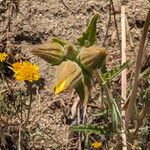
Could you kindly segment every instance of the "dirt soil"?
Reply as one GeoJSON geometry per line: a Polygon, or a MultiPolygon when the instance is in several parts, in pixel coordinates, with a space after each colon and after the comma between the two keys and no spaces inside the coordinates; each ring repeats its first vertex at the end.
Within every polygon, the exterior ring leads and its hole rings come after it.
{"type": "MultiPolygon", "coordinates": [[[[36,94],[34,102],[30,121],[33,123],[28,126],[30,137],[29,145],[28,149],[44,150],[59,149],[68,149],[65,147],[68,137],[68,125],[65,124],[62,106],[63,104],[65,111],[69,109],[68,115],[68,119],[70,114],[70,109],[73,103],[77,98],[75,94],[71,91],[60,95],[54,95],[53,89],[55,78],[56,67],[53,67],[49,64],[41,59],[30,54],[29,50],[31,46],[46,42],[50,42],[51,37],[58,37],[74,42],[77,37],[81,34],[94,14],[99,13],[100,17],[98,21],[97,30],[98,44],[102,46],[108,25],[109,15],[109,1],[105,0],[63,0],[67,6],[66,8],[61,0],[10,0],[0,0],[0,51],[6,51],[12,54],[12,52],[17,53],[16,57],[19,57],[20,52],[27,58],[31,57],[31,61],[39,65],[41,77],[41,85],[36,87],[36,94]]],[[[128,2],[126,11],[129,27],[128,25],[130,35],[133,41],[127,41],[127,50],[128,58],[134,60],[138,49],[141,30],[143,27],[148,9],[147,8],[149,3],[148,0],[133,0],[128,2]]],[[[105,45],[110,53],[107,62],[110,68],[120,63],[120,48],[118,44],[113,15],[112,14],[107,38],[105,42],[105,45]]],[[[92,104],[100,106],[97,100],[100,96],[98,83],[93,88],[90,100],[92,104]]],[[[114,6],[116,11],[116,15],[119,34],[120,36],[120,25],[121,27],[120,18],[120,0],[114,0],[114,6]]],[[[24,91],[24,84],[16,81],[10,81],[11,85],[17,90],[24,91]]],[[[117,85],[116,92],[121,91],[117,85]]],[[[19,126],[11,126],[15,130],[19,126]]],[[[4,89],[4,85],[1,85],[0,89],[4,89]]],[[[89,112],[91,111],[91,106],[88,106],[89,112]]]]}

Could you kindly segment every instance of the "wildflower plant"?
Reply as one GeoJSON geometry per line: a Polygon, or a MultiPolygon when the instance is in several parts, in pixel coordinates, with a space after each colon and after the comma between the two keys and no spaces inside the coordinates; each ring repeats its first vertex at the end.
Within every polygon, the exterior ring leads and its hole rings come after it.
{"type": "MultiPolygon", "coordinates": [[[[14,89],[9,83],[7,79],[7,78],[3,72],[3,62],[5,62],[7,56],[9,56],[5,53],[1,53],[3,54],[0,54],[0,65],[2,66],[0,71],[2,78],[6,83],[7,86],[8,96],[6,95],[2,97],[0,93],[0,118],[1,120],[1,116],[7,116],[9,121],[10,120],[11,122],[13,119],[17,117],[17,124],[19,127],[19,135],[20,137],[18,141],[18,148],[16,149],[22,149],[23,137],[23,133],[26,133],[28,129],[26,128],[29,123],[31,113],[32,109],[32,106],[35,94],[33,96],[33,88],[35,88],[36,82],[40,78],[39,71],[39,67],[35,64],[28,62],[30,61],[16,62],[12,64],[10,69],[14,72],[14,75],[15,79],[21,82],[24,82],[26,90],[25,91],[20,89],[14,89]],[[11,117],[8,117],[10,115],[11,113],[11,117]]],[[[4,140],[5,142],[5,138],[4,136],[4,140]]],[[[28,138],[28,137],[29,136],[25,137],[28,138]]],[[[1,137],[0,139],[1,141],[1,137]]]]}
{"type": "MultiPolygon", "coordinates": [[[[26,126],[28,122],[30,116],[31,106],[33,101],[32,88],[35,81],[39,80],[40,77],[39,72],[39,67],[35,64],[33,64],[27,61],[22,61],[24,62],[16,62],[12,64],[12,69],[14,72],[14,76],[16,80],[20,81],[24,81],[26,85],[27,89],[27,92],[29,92],[29,104],[27,105],[25,105],[27,109],[28,110],[26,119],[21,123],[21,126],[26,126]]],[[[21,102],[21,107],[24,107],[22,106],[23,104],[21,100],[21,102]]]]}
{"type": "MultiPolygon", "coordinates": [[[[86,31],[86,32],[83,33],[81,37],[77,39],[77,43],[75,45],[70,43],[70,42],[56,38],[52,38],[52,43],[50,44],[43,44],[31,50],[32,53],[40,57],[52,65],[57,66],[56,83],[54,89],[55,94],[58,94],[71,89],[74,88],[78,94],[80,98],[80,102],[78,106],[80,110],[77,117],[81,119],[77,121],[80,124],[86,124],[86,112],[91,86],[92,78],[95,73],[97,73],[96,77],[100,78],[100,85],[104,85],[108,83],[115,77],[125,68],[128,66],[128,62],[112,70],[107,72],[105,70],[104,74],[101,74],[101,70],[105,64],[106,58],[108,54],[108,52],[105,47],[101,47],[97,45],[96,40],[96,24],[99,16],[97,13],[92,19],[86,31]]],[[[109,106],[113,111],[115,116],[120,117],[119,110],[114,100],[112,99],[113,100],[108,100],[109,106]]],[[[80,140],[81,140],[80,144],[82,145],[83,139],[85,140],[84,135],[80,133],[80,140]]]]}
{"type": "Polygon", "coordinates": [[[52,65],[59,65],[57,73],[57,77],[56,84],[54,89],[56,94],[58,94],[69,89],[74,88],[75,88],[77,92],[82,100],[87,99],[85,95],[85,93],[89,93],[91,76],[94,69],[100,68],[107,55],[107,51],[105,48],[96,46],[91,46],[94,44],[96,31],[96,24],[95,24],[98,18],[98,15],[95,15],[91,22],[92,22],[88,28],[88,32],[84,34],[83,39],[82,37],[78,39],[79,43],[79,45],[74,45],[66,41],[61,40],[59,39],[53,38],[51,44],[47,45],[44,44],[36,48],[31,51],[33,54],[38,56],[42,58],[48,62],[52,65]],[[83,93],[82,94],[78,91],[83,91],[83,93]],[[85,45],[82,44],[85,43],[85,45]],[[92,28],[92,33],[91,31],[92,28]],[[61,86],[61,91],[60,89],[61,86]],[[83,89],[78,89],[81,88],[83,89]]]}

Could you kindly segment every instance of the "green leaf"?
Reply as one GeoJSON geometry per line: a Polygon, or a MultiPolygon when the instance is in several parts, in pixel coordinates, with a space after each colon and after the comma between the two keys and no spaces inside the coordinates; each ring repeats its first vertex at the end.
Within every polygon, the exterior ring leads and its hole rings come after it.
{"type": "Polygon", "coordinates": [[[76,40],[78,41],[80,46],[88,46],[88,47],[93,45],[96,41],[96,26],[97,20],[99,16],[97,13],[92,19],[88,27],[87,28],[86,32],[83,33],[81,37],[76,40]]]}
{"type": "Polygon", "coordinates": [[[113,101],[112,112],[112,116],[113,126],[115,130],[116,128],[116,131],[120,131],[119,130],[121,126],[121,114],[119,109],[118,106],[115,101],[113,101]]]}
{"type": "Polygon", "coordinates": [[[102,76],[103,80],[102,85],[104,85],[111,81],[111,80],[119,75],[124,69],[128,67],[129,63],[129,61],[126,61],[126,62],[119,66],[112,69],[112,70],[105,72],[107,73],[102,74],[102,76]]]}
{"type": "Polygon", "coordinates": [[[109,110],[104,110],[100,112],[95,114],[92,114],[93,117],[107,117],[109,111],[110,113],[110,110],[109,110]]]}
{"type": "Polygon", "coordinates": [[[99,126],[93,125],[80,125],[76,126],[72,126],[70,127],[73,131],[80,132],[92,133],[97,134],[112,134],[109,126],[103,125],[99,126]]]}
{"type": "Polygon", "coordinates": [[[70,43],[65,40],[59,39],[61,38],[53,37],[52,40],[52,42],[57,43],[64,47],[64,46],[69,45],[67,44],[70,43]]]}

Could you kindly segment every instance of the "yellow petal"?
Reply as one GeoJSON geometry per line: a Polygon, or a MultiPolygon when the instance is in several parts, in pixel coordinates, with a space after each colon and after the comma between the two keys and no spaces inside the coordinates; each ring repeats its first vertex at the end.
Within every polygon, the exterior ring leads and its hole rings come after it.
{"type": "Polygon", "coordinates": [[[64,91],[65,83],[66,85],[66,80],[63,81],[55,87],[54,92],[55,90],[55,94],[58,94],[64,91]]]}

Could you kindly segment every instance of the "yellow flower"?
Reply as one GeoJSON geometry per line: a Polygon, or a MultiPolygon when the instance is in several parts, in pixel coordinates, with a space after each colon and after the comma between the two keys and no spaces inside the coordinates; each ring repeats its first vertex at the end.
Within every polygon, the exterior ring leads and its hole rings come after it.
{"type": "Polygon", "coordinates": [[[4,52],[5,53],[0,53],[0,62],[6,61],[5,60],[8,55],[4,52]]]}
{"type": "Polygon", "coordinates": [[[15,73],[21,69],[22,65],[22,63],[18,62],[16,62],[12,64],[13,69],[15,73]]]}
{"type": "Polygon", "coordinates": [[[92,144],[94,150],[100,150],[101,146],[102,148],[102,143],[97,141],[93,141],[95,142],[92,144]]]}
{"type": "Polygon", "coordinates": [[[16,74],[14,75],[17,80],[22,81],[27,81],[31,82],[36,81],[40,78],[39,73],[39,67],[37,65],[33,64],[32,64],[29,62],[26,61],[21,63],[19,62],[17,62],[12,65],[14,73],[16,74]]]}

